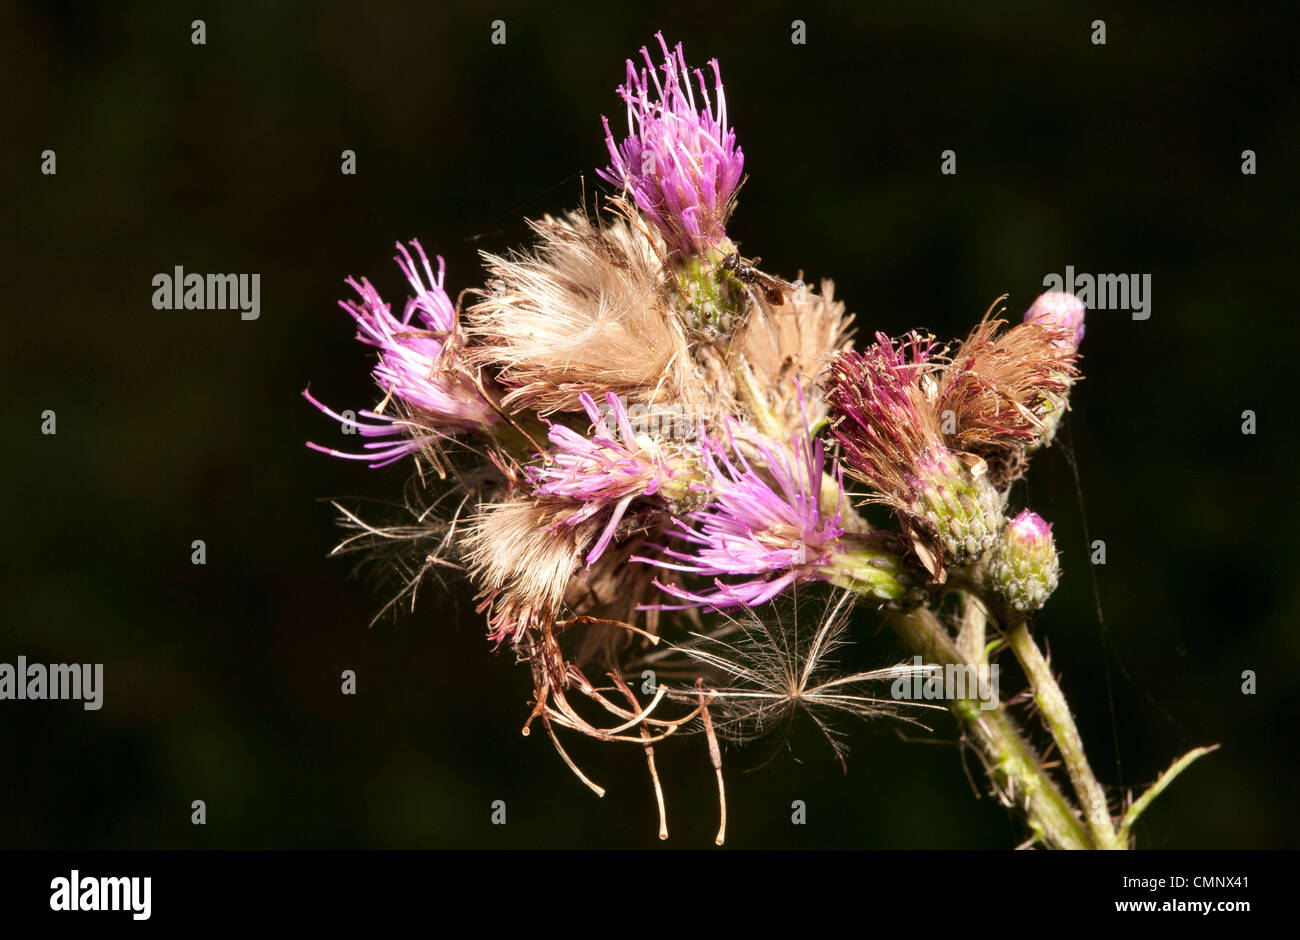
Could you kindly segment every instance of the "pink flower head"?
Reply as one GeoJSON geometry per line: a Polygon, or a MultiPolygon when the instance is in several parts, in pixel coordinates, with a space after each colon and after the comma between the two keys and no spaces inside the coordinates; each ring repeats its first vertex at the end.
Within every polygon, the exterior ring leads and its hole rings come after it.
{"type": "Polygon", "coordinates": [[[628,59],[626,83],[617,89],[627,106],[630,136],[617,145],[608,120],[602,117],[611,164],[598,175],[630,192],[639,208],[659,227],[670,247],[685,255],[696,255],[725,239],[725,225],[733,207],[733,198],[741,180],[744,158],[727,123],[726,103],[717,60],[711,60],[715,89],[710,97],[702,70],[693,70],[705,107],[697,107],[681,43],[670,51],[661,33],[656,33],[665,61],[657,68],[645,46],[640,50],[647,66],[639,71],[628,59]]]}
{"type": "Polygon", "coordinates": [[[576,525],[613,506],[608,521],[586,559],[589,567],[604,553],[631,502],[638,497],[654,495],[673,474],[673,470],[653,446],[646,448],[638,440],[624,407],[617,395],[607,391],[606,398],[610,411],[608,417],[602,415],[590,395],[583,391],[580,401],[598,431],[590,439],[561,424],[552,423],[548,436],[556,451],[543,466],[525,468],[538,493],[581,501],[583,507],[562,519],[563,524],[576,525]]]}
{"type": "Polygon", "coordinates": [[[862,352],[851,351],[840,354],[832,361],[827,399],[832,409],[831,429],[842,449],[849,473],[874,487],[880,500],[893,507],[905,529],[923,536],[931,545],[916,548],[921,561],[936,579],[942,580],[944,559],[960,565],[976,560],[991,546],[1003,523],[998,496],[987,477],[973,474],[946,446],[930,394],[938,394],[938,386],[926,373],[934,345],[928,338],[910,332],[897,346],[888,336],[877,333],[877,343],[862,352]]]}
{"type": "MultiPolygon", "coordinates": [[[[1036,323],[1047,328],[1061,331],[1066,337],[1072,337],[1073,348],[1077,349],[1084,337],[1086,306],[1075,295],[1066,292],[1052,291],[1040,295],[1025,314],[1023,319],[1024,323],[1036,323]]],[[[1063,340],[1061,345],[1068,345],[1069,340],[1063,340]]]]}
{"type": "Polygon", "coordinates": [[[904,488],[900,473],[940,443],[938,431],[917,384],[936,344],[928,338],[912,331],[897,344],[883,333],[876,333],[877,342],[863,351],[845,351],[833,360],[830,371],[831,382],[827,398],[835,413],[831,428],[853,473],[885,494],[904,488]]]}
{"type": "Polygon", "coordinates": [[[821,488],[826,459],[822,444],[804,434],[793,436],[793,452],[752,434],[744,439],[756,454],[761,467],[752,466],[733,440],[730,450],[707,436],[703,441],[712,502],[678,520],[676,536],[692,547],[690,553],[664,548],[656,558],[633,558],[668,570],[715,577],[715,591],[697,594],[675,585],[655,582],[659,588],[686,603],[654,606],[666,610],[705,606],[717,609],[761,604],[773,598],[797,581],[817,576],[840,547],[839,538],[844,534],[838,504],[832,514],[821,508],[821,488]],[[749,579],[728,583],[717,578],[724,575],[749,579]]]}
{"type": "MultiPolygon", "coordinates": [[[[369,453],[349,454],[308,442],[308,446],[328,454],[354,459],[378,458],[371,466],[382,466],[415,452],[444,435],[487,428],[499,418],[460,365],[457,354],[462,344],[454,306],[443,289],[445,266],[441,257],[436,277],[419,241],[412,240],[422,266],[419,270],[407,249],[399,243],[396,260],[416,295],[407,299],[402,319],[397,319],[368,280],[347,279],[346,283],[356,291],[359,299],[339,302],[358,324],[357,340],[379,349],[379,361],[372,373],[384,392],[403,406],[410,417],[394,417],[363,410],[360,414],[379,423],[365,425],[349,421],[363,437],[389,437],[409,435],[408,439],[366,443],[369,453]],[[412,325],[412,317],[418,312],[418,322],[412,325]]],[[[304,391],[304,396],[324,413],[340,421],[346,421],[304,391]]]]}

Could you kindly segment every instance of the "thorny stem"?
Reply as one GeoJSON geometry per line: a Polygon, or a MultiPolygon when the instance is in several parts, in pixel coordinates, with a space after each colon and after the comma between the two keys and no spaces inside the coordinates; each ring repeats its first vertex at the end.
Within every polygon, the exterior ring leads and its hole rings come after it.
{"type": "Polygon", "coordinates": [[[969,656],[975,641],[973,635],[977,629],[982,641],[984,626],[990,612],[1030,682],[1038,710],[1060,754],[1095,845],[1103,850],[1128,848],[1128,840],[1115,825],[1104,790],[1092,770],[1067,701],[1048,662],[1029,631],[1025,615],[988,598],[989,578],[981,565],[968,573],[954,577],[952,585],[963,599],[965,617],[958,645],[969,656]]]}
{"type": "Polygon", "coordinates": [[[1180,758],[1132,804],[1119,822],[1111,816],[1105,792],[1091,769],[1069,706],[1048,662],[1030,634],[1024,616],[995,602],[991,607],[978,571],[973,578],[958,577],[948,585],[959,594],[963,615],[956,641],[929,608],[886,611],[889,623],[913,652],[936,664],[977,665],[987,663],[990,646],[984,642],[990,614],[1030,680],[1037,708],[1060,754],[1082,809],[1083,825],[1077,811],[1049,777],[1040,760],[1002,704],[985,714],[973,700],[954,700],[949,707],[979,751],[991,779],[1023,809],[1035,837],[1054,847],[1118,850],[1131,848],[1131,827],[1152,802],[1190,764],[1217,749],[1218,745],[1197,748],[1180,758]]]}
{"type": "MultiPolygon", "coordinates": [[[[1041,765],[1040,759],[1000,701],[993,709],[983,709],[977,699],[952,699],[949,706],[969,741],[974,744],[990,777],[1008,805],[1014,805],[1022,810],[1035,837],[1050,847],[1070,849],[1092,849],[1096,845],[1073,808],[1041,765]]],[[[927,608],[919,607],[909,611],[887,610],[886,619],[908,648],[933,665],[969,664],[935,614],[927,608]]]]}
{"type": "Polygon", "coordinates": [[[1005,631],[1006,640],[1026,673],[1033,688],[1036,703],[1060,752],[1096,847],[1103,849],[1120,849],[1126,847],[1120,838],[1110,813],[1105,793],[1092,771],[1070,709],[1046,659],[1031,636],[1024,617],[1008,621],[1005,631]]]}

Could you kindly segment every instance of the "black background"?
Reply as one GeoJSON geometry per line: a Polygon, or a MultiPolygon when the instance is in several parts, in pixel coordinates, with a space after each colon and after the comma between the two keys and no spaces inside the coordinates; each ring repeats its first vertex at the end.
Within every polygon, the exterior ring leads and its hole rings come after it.
{"type": "MultiPolygon", "coordinates": [[[[1143,785],[1191,745],[1224,745],[1175,784],[1138,827],[1140,846],[1282,848],[1298,843],[1293,783],[1300,652],[1294,382],[1298,119],[1294,18],[1178,4],[1141,13],[1105,3],[1048,13],[1023,3],[929,6],[734,3],[557,5],[18,4],[0,10],[7,307],[0,376],[6,430],[0,661],[103,662],[106,704],[0,702],[0,845],[15,847],[640,847],[660,844],[640,751],[574,741],[570,750],[609,793],[599,801],[570,775],[540,734],[524,740],[528,672],[489,650],[465,587],[428,591],[414,613],[366,627],[389,588],[325,556],[338,537],[325,496],[396,500],[407,468],[372,471],[306,450],[337,430],[298,396],[306,385],[336,408],[371,405],[370,360],[337,304],[345,275],[369,276],[390,301],[406,286],[391,259],[393,241],[413,237],[446,258],[451,291],[478,284],[477,249],[502,250],[527,238],[523,218],[573,207],[605,158],[599,115],[621,128],[623,61],[662,28],[695,65],[718,56],[749,176],[730,232],[772,272],[834,277],[864,333],[926,327],[943,336],[962,335],[999,293],[1021,312],[1051,271],[1150,273],[1151,319],[1104,310],[1091,314],[1069,432],[1015,496],[1053,521],[1066,575],[1036,628],[1049,644],[1099,776],[1110,785],[1143,785]],[[154,311],[151,277],[179,265],[192,272],[260,272],[262,318],[242,323],[236,311],[154,311]],[[1093,594],[1083,522],[1109,549],[1093,594]],[[360,695],[339,694],[341,670],[358,671],[360,695]],[[208,565],[190,565],[190,541],[207,541],[208,565]],[[508,802],[508,825],[488,824],[494,799],[508,802]],[[1104,656],[1097,596],[1117,652],[1104,656]],[[190,825],[192,800],[207,801],[207,826],[190,825]],[[790,44],[791,20],[807,21],[807,45],[790,44]],[[1258,671],[1258,695],[1240,694],[1244,669],[1258,671]],[[939,174],[944,149],[957,151],[957,176],[939,174]],[[340,174],[342,150],[356,150],[358,175],[340,174]],[[1258,175],[1241,175],[1242,150],[1258,153],[1258,175]],[[44,149],[57,151],[57,176],[39,173],[44,149]],[[44,409],[57,411],[57,436],[39,433],[44,409]],[[1242,410],[1258,413],[1259,434],[1241,434],[1242,410]],[[190,20],[202,17],[208,43],[192,46],[190,20]],[[504,47],[488,42],[495,18],[508,24],[504,47]],[[1106,20],[1107,45],[1089,41],[1096,18],[1106,20]]],[[[974,800],[946,719],[921,741],[904,741],[887,725],[849,727],[849,775],[815,738],[797,739],[795,755],[750,774],[763,755],[728,752],[731,846],[1011,847],[1023,833],[993,800],[974,800]],[[791,800],[808,803],[808,825],[790,825],[791,800]]],[[[716,800],[704,749],[692,743],[660,752],[674,846],[711,845],[716,800]]],[[[864,656],[882,666],[901,654],[863,614],[864,656]]]]}

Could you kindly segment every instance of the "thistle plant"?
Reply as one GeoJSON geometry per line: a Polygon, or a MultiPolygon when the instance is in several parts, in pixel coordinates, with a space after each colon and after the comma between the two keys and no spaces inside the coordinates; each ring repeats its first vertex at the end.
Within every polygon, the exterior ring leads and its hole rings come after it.
{"type": "Polygon", "coordinates": [[[837,719],[853,717],[918,722],[934,714],[892,692],[895,680],[950,667],[986,670],[1009,652],[1029,680],[1029,694],[983,701],[973,687],[944,701],[997,798],[1025,821],[1028,843],[1061,848],[1128,848],[1134,819],[1175,776],[1208,748],[1187,754],[1137,800],[1100,784],[1090,767],[1068,705],[1028,620],[1046,604],[1062,572],[1049,524],[1011,496],[1035,453],[1051,445],[1078,380],[1085,307],[1070,294],[1044,294],[1012,325],[997,301],[961,341],[947,343],[918,331],[852,345],[852,319],[827,280],[814,289],[758,269],[728,231],[744,169],[716,60],[700,71],[658,36],[658,58],[644,47],[618,90],[629,120],[625,137],[604,121],[609,191],[603,205],[530,221],[536,244],[507,254],[484,254],[482,277],[467,280],[455,303],[418,241],[398,246],[395,260],[411,289],[399,318],[368,280],[346,281],[357,297],[340,303],[377,355],[378,405],[347,419],[304,391],[311,404],[364,439],[357,453],[311,443],[319,451],[380,466],[410,460],[409,521],[373,523],[340,506],[350,534],[337,551],[383,547],[405,577],[404,599],[430,574],[464,576],[472,584],[492,648],[509,649],[530,667],[533,689],[522,733],[541,727],[573,774],[599,795],[605,792],[568,756],[562,736],[574,733],[637,749],[645,760],[666,838],[667,802],[654,751],[669,740],[703,738],[719,799],[719,844],[727,831],[723,752],[775,735],[806,714],[843,761],[837,719]],[[883,617],[915,663],[858,672],[839,666],[854,605],[883,617]],[[1021,725],[1027,718],[1043,725],[1033,739],[1021,725]],[[823,603],[809,626],[807,599],[823,603]],[[1064,776],[1044,756],[1056,750],[1064,776]]]}

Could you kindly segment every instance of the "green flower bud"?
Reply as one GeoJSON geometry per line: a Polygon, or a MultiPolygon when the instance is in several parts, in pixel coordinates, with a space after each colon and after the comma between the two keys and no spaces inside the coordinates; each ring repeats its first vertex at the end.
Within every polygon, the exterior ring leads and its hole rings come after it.
{"type": "Polygon", "coordinates": [[[1057,586],[1059,575],[1059,564],[1050,525],[1032,511],[1024,510],[1008,524],[990,556],[989,572],[992,583],[1006,603],[1016,611],[1029,612],[1040,609],[1057,586]]]}
{"type": "Polygon", "coordinates": [[[905,476],[907,483],[907,513],[921,530],[932,536],[947,562],[957,566],[973,562],[994,546],[1003,523],[1001,501],[995,489],[984,476],[972,474],[959,459],[944,449],[936,448],[923,456],[905,476]]]}

